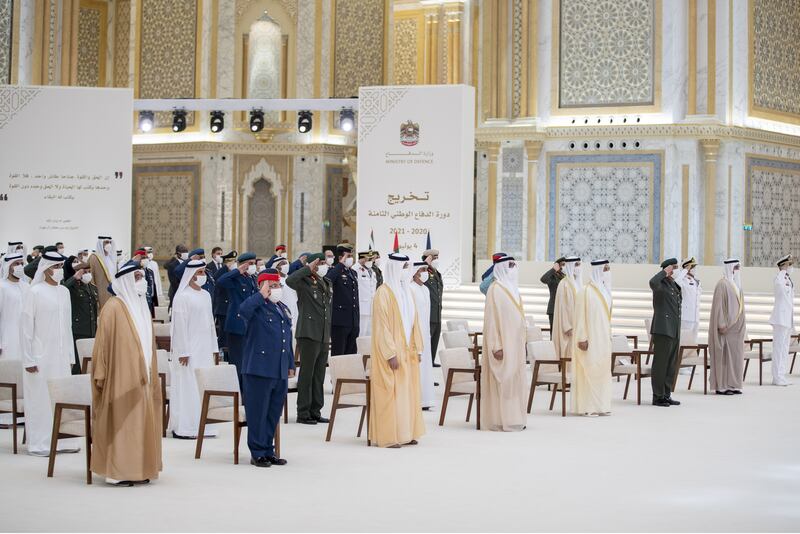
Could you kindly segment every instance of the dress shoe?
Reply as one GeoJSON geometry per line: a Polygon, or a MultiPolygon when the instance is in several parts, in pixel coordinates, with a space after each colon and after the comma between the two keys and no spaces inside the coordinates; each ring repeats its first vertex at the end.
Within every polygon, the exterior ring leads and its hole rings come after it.
{"type": "Polygon", "coordinates": [[[187,436],[183,436],[176,434],[173,430],[172,432],[172,436],[174,439],[185,440],[194,440],[198,439],[195,437],[187,436]]]}
{"type": "Polygon", "coordinates": [[[439,387],[440,384],[438,382],[434,382],[434,387],[439,387]]]}
{"type": "Polygon", "coordinates": [[[721,391],[716,389],[715,394],[720,395],[733,395],[733,393],[729,390],[721,391]]]}
{"type": "Polygon", "coordinates": [[[297,423],[301,424],[310,425],[315,425],[317,424],[317,420],[310,418],[297,418],[297,423]]]}
{"type": "Polygon", "coordinates": [[[272,464],[268,458],[266,457],[261,457],[257,458],[251,458],[250,463],[255,466],[257,467],[266,468],[270,467],[272,464]]]}
{"type": "Polygon", "coordinates": [[[741,395],[742,393],[742,391],[733,389],[732,390],[728,390],[727,393],[733,395],[741,395]]]}
{"type": "Polygon", "coordinates": [[[313,419],[318,423],[320,423],[324,424],[329,423],[329,419],[321,416],[317,417],[313,419]]]}
{"type": "Polygon", "coordinates": [[[432,366],[436,368],[441,367],[441,365],[437,363],[434,362],[432,366]]]}
{"type": "Polygon", "coordinates": [[[288,464],[287,460],[273,456],[271,456],[266,458],[272,465],[280,465],[280,466],[288,464]]]}
{"type": "Polygon", "coordinates": [[[654,399],[652,403],[654,406],[665,407],[669,407],[670,403],[665,399],[661,398],[657,399],[654,399]]]}
{"type": "Polygon", "coordinates": [[[678,401],[674,400],[670,397],[667,397],[665,400],[672,406],[676,406],[682,404],[678,401]]]}

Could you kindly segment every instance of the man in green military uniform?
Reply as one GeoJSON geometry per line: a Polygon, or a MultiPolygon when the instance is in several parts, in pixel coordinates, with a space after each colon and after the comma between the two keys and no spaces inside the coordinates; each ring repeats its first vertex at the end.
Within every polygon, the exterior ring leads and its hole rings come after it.
{"type": "Polygon", "coordinates": [[[428,279],[425,283],[430,293],[430,323],[431,345],[431,354],[434,367],[440,367],[435,362],[439,340],[441,335],[441,319],[443,288],[443,284],[442,277],[438,270],[439,262],[439,251],[435,249],[428,249],[423,252],[422,260],[428,264],[428,271],[429,275],[428,279]]]}
{"type": "Polygon", "coordinates": [[[324,254],[318,253],[307,256],[308,264],[296,270],[286,278],[286,284],[297,293],[298,305],[298,316],[295,336],[297,341],[296,350],[299,354],[300,366],[297,388],[297,423],[313,425],[328,422],[327,418],[322,417],[321,412],[324,403],[323,386],[330,343],[332,288],[330,281],[324,277],[328,270],[324,254]]]}
{"type": "Polygon", "coordinates": [[[376,289],[383,284],[383,275],[379,264],[380,262],[380,253],[377,251],[371,251],[371,254],[367,261],[372,261],[372,270],[375,276],[376,282],[376,289]]]}
{"type": "Polygon", "coordinates": [[[554,314],[554,310],[556,295],[559,283],[565,276],[563,269],[566,263],[566,257],[560,257],[554,262],[553,267],[544,274],[539,280],[548,287],[550,294],[547,307],[547,316],[548,314],[550,328],[552,333],[554,314]]]}
{"type": "MultiPolygon", "coordinates": [[[[77,263],[76,256],[70,256],[64,263],[64,278],[62,284],[69,290],[70,296],[73,340],[94,338],[96,334],[98,313],[98,291],[92,281],[92,277],[88,263],[77,263]]],[[[72,368],[72,374],[80,374],[81,368],[76,345],[75,350],[75,361],[72,368]]]]}
{"type": "Polygon", "coordinates": [[[651,379],[653,394],[653,405],[664,407],[679,405],[678,401],[671,399],[671,389],[674,383],[678,369],[678,352],[680,340],[681,314],[682,297],[680,288],[673,278],[673,270],[677,267],[678,261],[674,258],[663,261],[661,265],[662,270],[651,279],[649,284],[653,294],[653,316],[651,330],[654,354],[651,379]]]}

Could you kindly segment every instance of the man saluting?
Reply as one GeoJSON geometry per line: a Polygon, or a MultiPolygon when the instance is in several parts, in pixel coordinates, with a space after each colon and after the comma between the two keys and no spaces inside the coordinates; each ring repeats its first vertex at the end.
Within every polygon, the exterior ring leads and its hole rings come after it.
{"type": "Polygon", "coordinates": [[[652,372],[653,405],[664,407],[681,404],[671,398],[671,388],[674,383],[678,367],[678,350],[680,341],[681,313],[682,297],[680,288],[673,279],[673,273],[678,263],[677,259],[671,258],[661,263],[662,270],[651,279],[649,284],[653,294],[653,306],[654,310],[651,329],[654,353],[652,372]]]}

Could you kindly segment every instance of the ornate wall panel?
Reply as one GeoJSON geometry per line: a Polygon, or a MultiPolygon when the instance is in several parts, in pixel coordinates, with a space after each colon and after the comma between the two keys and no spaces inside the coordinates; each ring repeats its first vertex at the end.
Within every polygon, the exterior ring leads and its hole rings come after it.
{"type": "Polygon", "coordinates": [[[504,148],[502,152],[501,207],[501,244],[500,249],[509,254],[521,257],[523,250],[523,227],[525,223],[524,204],[525,195],[524,188],[524,156],[522,147],[504,148]]]}
{"type": "Polygon", "coordinates": [[[249,200],[247,222],[248,226],[247,235],[247,249],[260,257],[270,257],[276,245],[276,198],[271,185],[266,179],[262,178],[255,182],[253,186],[253,193],[249,200]]]}
{"type": "Polygon", "coordinates": [[[398,18],[396,14],[394,25],[394,83],[397,85],[410,85],[419,83],[418,78],[418,46],[422,43],[418,43],[418,36],[420,21],[418,17],[408,17],[398,18]]]}
{"type": "Polygon", "coordinates": [[[746,187],[745,212],[746,222],[752,223],[752,231],[745,232],[745,252],[747,265],[755,266],[774,266],[778,258],[788,253],[796,254],[800,247],[800,161],[772,159],[751,155],[746,158],[746,187]]]}
{"type": "Polygon", "coordinates": [[[358,95],[358,88],[362,86],[384,85],[384,22],[386,14],[385,0],[335,0],[334,42],[334,84],[333,97],[346,97],[358,95]]]}
{"type": "Polygon", "coordinates": [[[0,0],[0,84],[9,84],[11,80],[12,48],[12,36],[13,0],[0,0]]]}
{"type": "Polygon", "coordinates": [[[78,41],[77,86],[96,87],[105,85],[105,74],[107,39],[108,5],[105,1],[87,0],[82,0],[79,8],[78,41]]]}
{"type": "Polygon", "coordinates": [[[200,221],[199,209],[200,203],[200,163],[165,163],[163,164],[136,164],[133,168],[133,197],[134,201],[133,220],[133,246],[148,245],[153,247],[156,258],[165,259],[170,257],[177,243],[186,244],[189,248],[200,243],[199,225],[200,221]]]}
{"type": "Polygon", "coordinates": [[[605,258],[618,263],[659,263],[662,245],[661,228],[663,196],[663,155],[659,153],[645,153],[629,154],[608,153],[587,155],[566,154],[548,155],[548,259],[565,254],[576,254],[586,258],[605,258]]]}
{"type": "Polygon", "coordinates": [[[325,227],[324,244],[333,245],[340,243],[342,239],[345,207],[343,201],[344,197],[348,195],[349,178],[346,171],[347,169],[345,165],[336,165],[328,164],[326,168],[325,209],[325,227]]]}
{"type": "MultiPolygon", "coordinates": [[[[196,71],[197,37],[200,33],[198,26],[198,13],[200,9],[200,0],[141,0],[141,21],[138,40],[140,48],[138,90],[138,98],[192,98],[197,96],[196,83],[200,75],[196,71]]],[[[156,124],[160,127],[171,125],[171,113],[157,113],[156,124]]],[[[189,114],[186,122],[193,122],[193,114],[189,114]]]]}
{"type": "Polygon", "coordinates": [[[800,123],[800,55],[797,48],[800,41],[800,2],[781,0],[750,0],[750,106],[751,114],[779,120],[784,119],[800,123]]]}
{"type": "Polygon", "coordinates": [[[114,67],[113,82],[115,87],[129,87],[130,59],[130,36],[131,14],[131,0],[116,0],[114,28],[114,67]]]}
{"type": "Polygon", "coordinates": [[[658,41],[660,36],[658,11],[660,7],[658,0],[560,0],[558,15],[558,57],[559,72],[558,108],[610,106],[638,106],[653,105],[656,101],[658,41]]]}

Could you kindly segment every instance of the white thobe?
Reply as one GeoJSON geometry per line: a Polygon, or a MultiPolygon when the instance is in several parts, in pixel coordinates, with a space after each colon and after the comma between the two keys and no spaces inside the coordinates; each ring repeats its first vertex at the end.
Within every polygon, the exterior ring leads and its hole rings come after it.
{"type": "Polygon", "coordinates": [[[700,303],[702,291],[700,281],[688,275],[687,269],[679,269],[674,276],[674,280],[679,286],[681,290],[682,301],[681,316],[681,330],[686,331],[692,334],[696,339],[699,329],[699,317],[700,303]]]}
{"type": "Polygon", "coordinates": [[[612,383],[611,366],[611,307],[602,290],[594,281],[590,281],[578,295],[575,308],[575,331],[573,337],[572,393],[571,398],[572,412],[578,414],[606,414],[611,412],[612,383]],[[588,347],[585,352],[578,347],[578,342],[588,341],[588,347]]]}
{"type": "Polygon", "coordinates": [[[372,270],[362,266],[357,263],[353,268],[357,276],[359,296],[359,305],[360,321],[359,336],[371,336],[371,328],[372,303],[376,289],[376,278],[372,270]]]}
{"type": "Polygon", "coordinates": [[[786,385],[786,378],[791,332],[793,328],[793,309],[794,289],[793,282],[786,271],[779,271],[774,280],[774,305],[769,321],[773,328],[773,342],[772,365],[773,384],[780,385],[786,385]]]}
{"type": "Polygon", "coordinates": [[[17,360],[22,358],[20,343],[20,321],[23,303],[30,288],[28,283],[24,281],[14,282],[5,279],[0,281],[0,347],[1,351],[0,358],[17,360]]]}
{"type": "MultiPolygon", "coordinates": [[[[194,369],[214,367],[214,354],[219,352],[212,307],[211,297],[207,291],[187,287],[179,292],[175,297],[172,309],[171,343],[172,359],[171,365],[170,412],[169,429],[179,436],[190,437],[197,437],[200,421],[201,402],[194,369]],[[179,364],[179,358],[189,356],[188,364],[184,366],[179,364]]],[[[214,431],[207,430],[205,436],[216,435],[214,431]]]]}
{"type": "Polygon", "coordinates": [[[424,347],[419,367],[420,371],[420,381],[421,403],[421,407],[434,407],[436,403],[434,384],[433,369],[431,353],[430,318],[430,292],[427,286],[412,282],[410,285],[418,317],[418,322],[421,332],[424,347]]]}
{"type": "Polygon", "coordinates": [[[153,272],[154,276],[155,284],[155,290],[156,294],[159,298],[163,297],[161,275],[160,277],[159,267],[158,263],[154,260],[149,260],[147,267],[149,269],[153,272]]]}
{"type": "Polygon", "coordinates": [[[32,373],[25,371],[23,375],[26,427],[29,453],[38,454],[45,454],[49,452],[53,423],[53,414],[48,387],[48,379],[71,376],[71,366],[74,361],[74,349],[71,325],[71,311],[70,294],[66,287],[59,285],[53,286],[46,282],[41,282],[32,286],[23,304],[23,310],[20,325],[20,336],[23,364],[26,369],[34,366],[38,367],[38,372],[32,373]]]}

